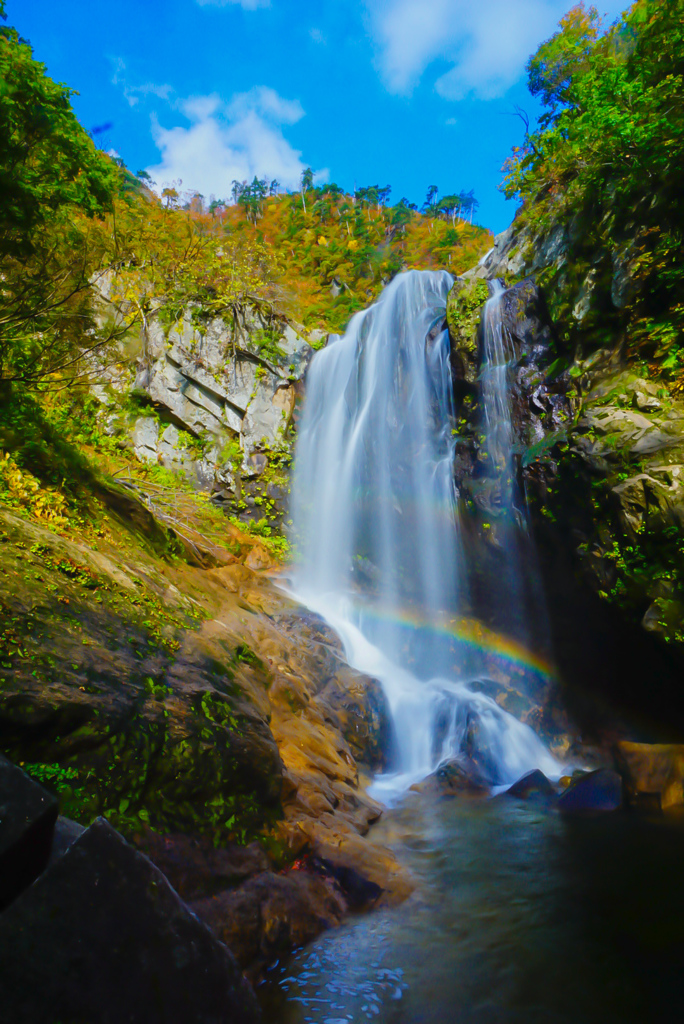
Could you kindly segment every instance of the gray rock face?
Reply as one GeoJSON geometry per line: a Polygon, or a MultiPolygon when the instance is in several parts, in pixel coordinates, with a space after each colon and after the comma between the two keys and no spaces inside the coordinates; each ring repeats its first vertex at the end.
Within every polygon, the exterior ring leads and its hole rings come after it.
{"type": "MultiPolygon", "coordinates": [[[[149,316],[138,340],[138,357],[134,380],[127,369],[106,373],[107,387],[96,385],[95,395],[110,412],[106,431],[130,436],[134,453],[142,461],[182,470],[201,487],[211,489],[215,482],[231,485],[232,466],[220,457],[228,441],[237,439],[244,454],[244,470],[249,474],[249,458],[262,444],[274,445],[289,427],[295,404],[294,384],[304,376],[313,352],[309,341],[289,323],[282,321],[280,338],[274,338],[273,324],[262,320],[258,312],[246,313],[241,321],[230,325],[217,318],[199,326],[193,321],[193,310],[187,309],[183,318],[166,331],[154,315],[149,316]],[[130,426],[111,412],[114,396],[130,389],[155,407],[164,422],[160,425],[157,417],[141,416],[130,426]],[[206,442],[204,457],[184,446],[178,428],[206,442]],[[273,339],[264,346],[265,337],[273,339]]],[[[326,335],[313,331],[310,341],[318,344],[326,335]]],[[[103,285],[103,300],[107,302],[107,287],[103,285]]]]}
{"type": "Polygon", "coordinates": [[[484,279],[518,277],[524,273],[529,274],[552,264],[559,268],[566,262],[568,245],[567,230],[561,225],[557,226],[545,236],[536,237],[526,228],[521,229],[515,221],[506,230],[495,237],[495,243],[491,250],[481,259],[477,266],[463,275],[466,279],[472,277],[484,279]]]}
{"type": "Polygon", "coordinates": [[[636,291],[636,286],[634,276],[635,270],[634,255],[634,243],[630,242],[625,248],[612,254],[613,272],[610,295],[613,305],[618,309],[623,309],[633,297],[636,291]]]}
{"type": "Polygon", "coordinates": [[[0,983],[3,1024],[52,1024],[56,1021],[86,1021],[90,1024],[150,1024],[256,1024],[260,1017],[255,998],[230,952],[184,904],[161,873],[147,858],[133,850],[104,819],[99,819],[81,834],[33,885],[0,918],[0,983]]]}
{"type": "Polygon", "coordinates": [[[156,463],[158,452],[158,423],[153,417],[140,417],[135,421],[131,435],[133,444],[133,449],[138,459],[145,462],[156,463]]]}

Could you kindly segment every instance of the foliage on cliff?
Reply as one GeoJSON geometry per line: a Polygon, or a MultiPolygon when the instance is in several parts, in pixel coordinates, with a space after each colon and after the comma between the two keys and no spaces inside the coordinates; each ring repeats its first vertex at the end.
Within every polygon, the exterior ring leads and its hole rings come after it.
{"type": "Polygon", "coordinates": [[[275,249],[283,271],[280,278],[281,302],[308,326],[341,331],[351,314],[375,299],[384,283],[405,267],[444,268],[458,275],[474,263],[491,245],[491,233],[467,221],[475,203],[471,194],[447,196],[436,202],[436,187],[432,186],[422,213],[405,199],[393,206],[386,205],[390,188],[367,187],[349,196],[334,184],[316,187],[304,177],[301,192],[264,198],[258,211],[251,218],[240,203],[223,211],[222,219],[226,229],[239,237],[264,241],[275,249]]]}
{"type": "Polygon", "coordinates": [[[475,262],[491,244],[491,233],[469,222],[476,202],[470,192],[436,201],[436,188],[422,213],[404,199],[394,206],[385,205],[390,188],[368,187],[348,196],[336,185],[315,186],[305,171],[300,192],[276,194],[274,184],[256,179],[250,185],[235,183],[233,205],[214,202],[206,206],[201,195],[192,195],[184,205],[175,190],[165,190],[161,202],[144,184],[117,203],[118,288],[163,300],[168,317],[178,316],[187,303],[196,303],[198,316],[222,316],[229,321],[242,304],[258,305],[276,315],[288,315],[310,328],[341,331],[352,314],[375,299],[383,285],[398,271],[411,267],[446,268],[457,275],[475,262]]]}
{"type": "Polygon", "coordinates": [[[528,63],[530,89],[547,107],[537,130],[527,135],[524,146],[508,161],[505,193],[523,199],[521,222],[545,228],[564,223],[569,229],[569,262],[575,274],[592,272],[598,279],[609,262],[607,281],[618,271],[630,279],[625,301],[612,302],[605,296],[606,311],[612,314],[611,330],[625,330],[630,343],[677,375],[684,367],[684,305],[681,300],[684,277],[684,187],[680,170],[684,163],[684,0],[637,0],[626,14],[606,31],[595,9],[578,4],[561,21],[559,31],[544,43],[528,63]]]}

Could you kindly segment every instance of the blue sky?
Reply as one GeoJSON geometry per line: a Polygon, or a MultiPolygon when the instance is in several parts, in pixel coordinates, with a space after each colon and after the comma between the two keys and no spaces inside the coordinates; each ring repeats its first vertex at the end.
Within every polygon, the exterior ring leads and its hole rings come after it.
{"type": "MultiPolygon", "coordinates": [[[[505,229],[515,210],[498,191],[502,162],[523,136],[522,124],[511,112],[517,103],[533,118],[540,110],[526,91],[524,67],[528,55],[554,31],[559,17],[572,5],[571,0],[181,0],[119,0],[114,4],[91,0],[7,0],[8,21],[32,42],[36,57],[47,64],[49,75],[79,91],[72,103],[87,129],[110,126],[96,137],[104,148],[117,150],[131,170],[147,169],[160,187],[181,180],[180,188],[228,199],[232,179],[275,178],[285,187],[295,187],[302,169],[310,165],[322,180],[335,181],[346,189],[372,184],[392,185],[391,202],[405,196],[421,205],[428,186],[435,183],[442,194],[472,188],[480,202],[479,221],[496,232],[505,229]]],[[[611,20],[627,6],[626,0],[605,0],[597,5],[611,20]]]]}

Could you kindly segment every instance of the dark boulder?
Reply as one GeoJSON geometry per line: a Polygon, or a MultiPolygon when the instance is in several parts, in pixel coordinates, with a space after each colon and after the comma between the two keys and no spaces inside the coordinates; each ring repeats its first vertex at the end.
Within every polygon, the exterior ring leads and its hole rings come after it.
{"type": "Polygon", "coordinates": [[[469,758],[463,756],[444,763],[425,779],[411,787],[413,791],[444,796],[452,796],[459,793],[481,796],[489,793],[490,788],[478,765],[469,758]]]}
{"type": "Polygon", "coordinates": [[[73,844],[86,830],[84,826],[72,820],[60,815],[57,819],[54,830],[50,855],[49,864],[62,857],[73,844]]]}
{"type": "Polygon", "coordinates": [[[56,1021],[103,1024],[255,1024],[260,1018],[255,998],[229,951],[186,907],[161,873],[146,857],[132,849],[106,821],[97,819],[0,918],[0,984],[3,1024],[52,1024],[56,1021]]]}
{"type": "Polygon", "coordinates": [[[54,827],[58,813],[57,800],[20,769],[0,755],[0,909],[11,903],[44,869],[50,855],[54,827]]]}
{"type": "Polygon", "coordinates": [[[556,796],[556,792],[552,784],[543,773],[538,769],[534,769],[524,775],[509,787],[505,795],[515,797],[521,799],[540,798],[550,799],[556,796]]]}
{"type": "Polygon", "coordinates": [[[269,862],[262,848],[255,842],[245,846],[232,843],[216,848],[207,839],[180,834],[162,835],[150,829],[131,837],[133,844],[150,858],[164,874],[182,898],[186,900],[201,898],[240,884],[248,878],[268,870],[269,862]]]}
{"type": "Polygon", "coordinates": [[[359,911],[368,909],[378,902],[383,892],[381,886],[367,878],[352,867],[313,858],[312,863],[313,868],[324,875],[332,877],[342,890],[345,899],[351,910],[359,911]]]}
{"type": "Polygon", "coordinates": [[[568,813],[590,811],[612,811],[621,808],[623,800],[622,780],[619,774],[611,769],[602,768],[595,771],[589,772],[576,778],[560,796],[558,802],[558,806],[561,811],[568,813]]]}

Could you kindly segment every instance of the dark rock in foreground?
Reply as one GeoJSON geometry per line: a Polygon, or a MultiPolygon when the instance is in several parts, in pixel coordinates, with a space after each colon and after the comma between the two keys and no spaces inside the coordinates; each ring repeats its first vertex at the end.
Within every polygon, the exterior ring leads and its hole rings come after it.
{"type": "Polygon", "coordinates": [[[230,952],[186,907],[161,873],[147,858],[133,850],[105,820],[97,819],[0,918],[0,986],[3,1024],[53,1024],[57,1021],[86,1024],[255,1024],[260,1018],[255,998],[230,952]]]}
{"type": "Polygon", "coordinates": [[[50,854],[54,826],[58,815],[57,800],[22,771],[0,755],[0,910],[11,903],[40,873],[46,866],[50,854]]]}
{"type": "Polygon", "coordinates": [[[622,779],[618,773],[610,769],[603,768],[585,774],[576,779],[560,796],[558,802],[559,809],[564,812],[605,811],[611,811],[619,809],[622,805],[623,800],[622,787],[622,779]]]}

